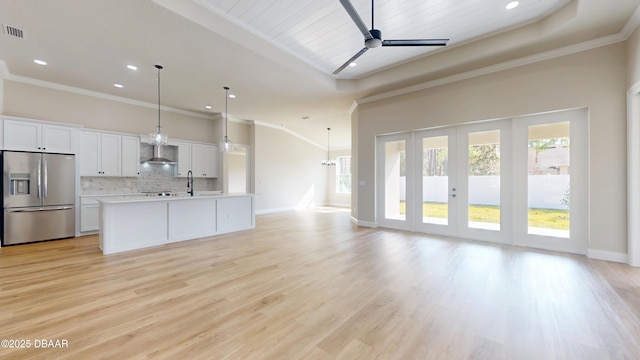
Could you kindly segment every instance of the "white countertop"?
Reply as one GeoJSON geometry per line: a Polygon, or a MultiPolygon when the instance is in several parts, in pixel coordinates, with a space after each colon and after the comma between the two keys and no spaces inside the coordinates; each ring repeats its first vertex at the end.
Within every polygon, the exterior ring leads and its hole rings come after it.
{"type": "Polygon", "coordinates": [[[199,199],[220,198],[237,197],[254,196],[254,194],[227,194],[202,192],[204,193],[197,193],[193,196],[191,196],[187,193],[180,193],[176,196],[147,196],[144,194],[133,194],[104,196],[97,200],[105,204],[117,204],[132,203],[149,202],[172,201],[178,201],[199,199]]]}

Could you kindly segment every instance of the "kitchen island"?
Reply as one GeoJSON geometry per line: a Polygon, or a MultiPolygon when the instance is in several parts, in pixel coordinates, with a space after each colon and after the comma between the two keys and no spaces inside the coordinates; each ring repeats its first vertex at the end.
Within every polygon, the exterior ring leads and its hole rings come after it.
{"type": "Polygon", "coordinates": [[[104,255],[165,244],[255,228],[254,194],[222,194],[218,195],[209,195],[158,197],[129,197],[100,199],[100,223],[99,238],[100,248],[104,255]]]}

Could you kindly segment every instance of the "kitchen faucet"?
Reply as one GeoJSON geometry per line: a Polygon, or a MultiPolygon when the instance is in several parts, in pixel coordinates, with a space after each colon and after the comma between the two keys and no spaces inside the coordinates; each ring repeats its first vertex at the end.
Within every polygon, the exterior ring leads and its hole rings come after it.
{"type": "Polygon", "coordinates": [[[187,192],[192,196],[194,195],[193,180],[193,174],[191,170],[189,170],[187,174],[187,192]]]}

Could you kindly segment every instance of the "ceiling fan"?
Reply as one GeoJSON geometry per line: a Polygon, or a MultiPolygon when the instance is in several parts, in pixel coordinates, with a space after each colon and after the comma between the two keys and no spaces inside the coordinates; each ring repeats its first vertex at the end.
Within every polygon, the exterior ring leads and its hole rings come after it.
{"type": "Polygon", "coordinates": [[[361,32],[364,36],[364,45],[366,46],[357,53],[332,73],[335,75],[339,73],[367,51],[367,50],[381,46],[445,46],[450,39],[415,39],[393,40],[382,40],[382,34],[380,30],[374,28],[374,0],[371,1],[372,5],[372,14],[371,29],[369,30],[349,0],[340,0],[340,2],[361,32]]]}

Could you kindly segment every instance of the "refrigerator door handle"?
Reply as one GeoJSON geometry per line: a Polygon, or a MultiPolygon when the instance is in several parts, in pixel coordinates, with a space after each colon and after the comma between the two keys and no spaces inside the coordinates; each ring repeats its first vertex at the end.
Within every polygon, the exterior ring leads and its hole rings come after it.
{"type": "Polygon", "coordinates": [[[10,213],[31,212],[48,211],[69,210],[73,208],[69,206],[62,206],[64,207],[46,208],[42,208],[22,209],[7,209],[6,211],[10,213]]]}
{"type": "Polygon", "coordinates": [[[41,164],[41,160],[38,160],[37,179],[37,185],[38,189],[37,190],[37,194],[38,198],[41,198],[42,197],[42,193],[41,168],[42,170],[41,164]]]}
{"type": "Polygon", "coordinates": [[[45,160],[43,161],[44,175],[44,198],[47,198],[48,196],[48,170],[47,172],[48,168],[47,161],[45,160]]]}

